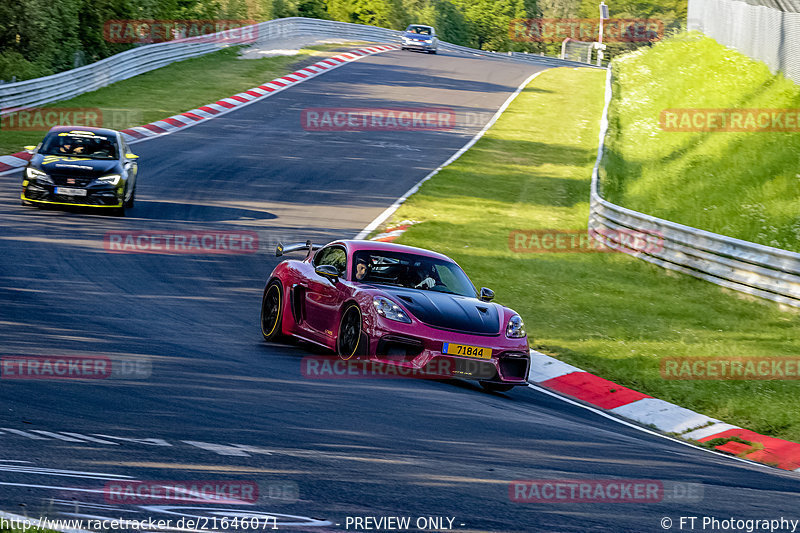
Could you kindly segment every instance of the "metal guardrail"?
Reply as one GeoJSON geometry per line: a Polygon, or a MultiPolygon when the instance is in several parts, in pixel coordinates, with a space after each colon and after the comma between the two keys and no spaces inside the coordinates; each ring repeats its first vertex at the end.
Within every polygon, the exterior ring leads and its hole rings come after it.
{"type": "Polygon", "coordinates": [[[612,93],[612,70],[608,69],[605,93],[605,105],[601,121],[600,142],[597,159],[592,173],[589,230],[597,238],[611,247],[662,267],[687,274],[731,289],[794,307],[800,307],[800,254],[721,235],[664,220],[616,205],[603,199],[599,192],[599,169],[603,159],[604,143],[608,127],[608,111],[612,93]],[[657,236],[660,245],[632,251],[624,240],[633,231],[657,236]]]}
{"type": "Polygon", "coordinates": [[[700,31],[725,46],[737,49],[744,54],[767,64],[773,73],[779,72],[800,85],[800,14],[797,9],[791,10],[791,2],[766,2],[758,0],[688,0],[688,29],[700,31]]]}
{"type": "MultiPolygon", "coordinates": [[[[240,39],[228,39],[221,33],[213,36],[204,36],[139,46],[89,65],[46,77],[0,85],[0,110],[7,112],[41,105],[70,98],[167,65],[174,62],[210,53],[232,45],[242,44],[240,39]]],[[[297,17],[267,21],[254,25],[254,43],[262,43],[278,39],[312,35],[352,39],[360,41],[400,44],[401,31],[357,24],[297,17]]],[[[489,52],[441,42],[440,49],[445,51],[468,54],[497,59],[531,62],[548,66],[589,66],[584,64],[531,54],[489,52]]]]}

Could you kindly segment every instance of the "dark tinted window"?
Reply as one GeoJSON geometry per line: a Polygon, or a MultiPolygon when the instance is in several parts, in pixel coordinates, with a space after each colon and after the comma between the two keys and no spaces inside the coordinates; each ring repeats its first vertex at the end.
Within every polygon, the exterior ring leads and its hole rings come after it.
{"type": "Polygon", "coordinates": [[[413,26],[413,25],[408,27],[406,31],[412,33],[414,33],[422,35],[430,35],[433,33],[432,32],[431,28],[422,26],[413,26]]]}
{"type": "Polygon", "coordinates": [[[45,139],[39,153],[49,155],[60,155],[68,157],[82,157],[94,159],[116,159],[118,155],[117,146],[115,138],[78,130],[49,134],[45,139]]]}
{"type": "Polygon", "coordinates": [[[394,252],[374,251],[363,250],[354,253],[352,280],[358,282],[388,285],[456,294],[469,297],[476,297],[476,291],[470,280],[457,264],[447,261],[414,254],[394,252]]]}

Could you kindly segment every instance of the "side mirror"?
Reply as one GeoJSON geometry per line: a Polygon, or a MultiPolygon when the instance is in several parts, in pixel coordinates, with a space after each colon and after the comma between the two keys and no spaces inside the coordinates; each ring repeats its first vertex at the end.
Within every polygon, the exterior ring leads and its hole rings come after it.
{"type": "Polygon", "coordinates": [[[138,159],[139,157],[139,156],[135,154],[130,153],[126,153],[125,156],[128,159],[133,159],[131,160],[138,159]]]}
{"type": "Polygon", "coordinates": [[[24,150],[29,153],[31,154],[35,151],[36,147],[37,146],[29,145],[28,146],[24,146],[24,150]]]}
{"type": "Polygon", "coordinates": [[[334,283],[338,280],[339,274],[338,270],[335,266],[331,265],[320,265],[315,267],[315,272],[319,275],[328,279],[334,283]]]}
{"type": "Polygon", "coordinates": [[[491,289],[484,287],[483,286],[480,290],[480,299],[488,302],[494,299],[495,294],[494,293],[491,289]]]}

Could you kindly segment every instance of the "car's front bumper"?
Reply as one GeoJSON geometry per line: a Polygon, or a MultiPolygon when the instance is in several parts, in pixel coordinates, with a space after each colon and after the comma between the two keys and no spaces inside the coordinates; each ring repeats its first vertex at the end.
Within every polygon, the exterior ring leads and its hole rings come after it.
{"type": "Polygon", "coordinates": [[[423,369],[432,377],[473,379],[487,382],[520,385],[526,385],[530,364],[530,358],[527,337],[519,339],[508,339],[504,335],[490,336],[474,335],[443,330],[420,324],[405,324],[384,319],[377,319],[375,324],[365,330],[369,338],[369,354],[374,358],[381,361],[388,361],[408,368],[423,369]],[[486,359],[459,356],[443,352],[445,343],[491,348],[491,357],[486,359]]]}
{"type": "Polygon", "coordinates": [[[402,48],[414,50],[429,51],[436,50],[436,46],[434,43],[417,41],[407,41],[402,43],[402,48]]]}
{"type": "Polygon", "coordinates": [[[85,196],[59,194],[55,193],[57,185],[32,181],[26,179],[23,183],[21,198],[23,201],[41,204],[104,207],[113,208],[122,206],[123,202],[122,196],[123,184],[118,186],[106,185],[98,185],[87,187],[77,187],[65,186],[87,191],[85,196]]]}

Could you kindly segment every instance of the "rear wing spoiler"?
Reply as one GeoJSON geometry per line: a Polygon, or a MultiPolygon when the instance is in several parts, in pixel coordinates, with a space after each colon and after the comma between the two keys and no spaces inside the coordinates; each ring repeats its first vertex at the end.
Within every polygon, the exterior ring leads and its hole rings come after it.
{"type": "Polygon", "coordinates": [[[307,240],[305,243],[282,244],[280,241],[277,245],[275,253],[276,257],[280,257],[287,253],[303,250],[307,250],[307,258],[315,250],[319,249],[324,245],[318,244],[312,244],[311,240],[307,240]]]}

